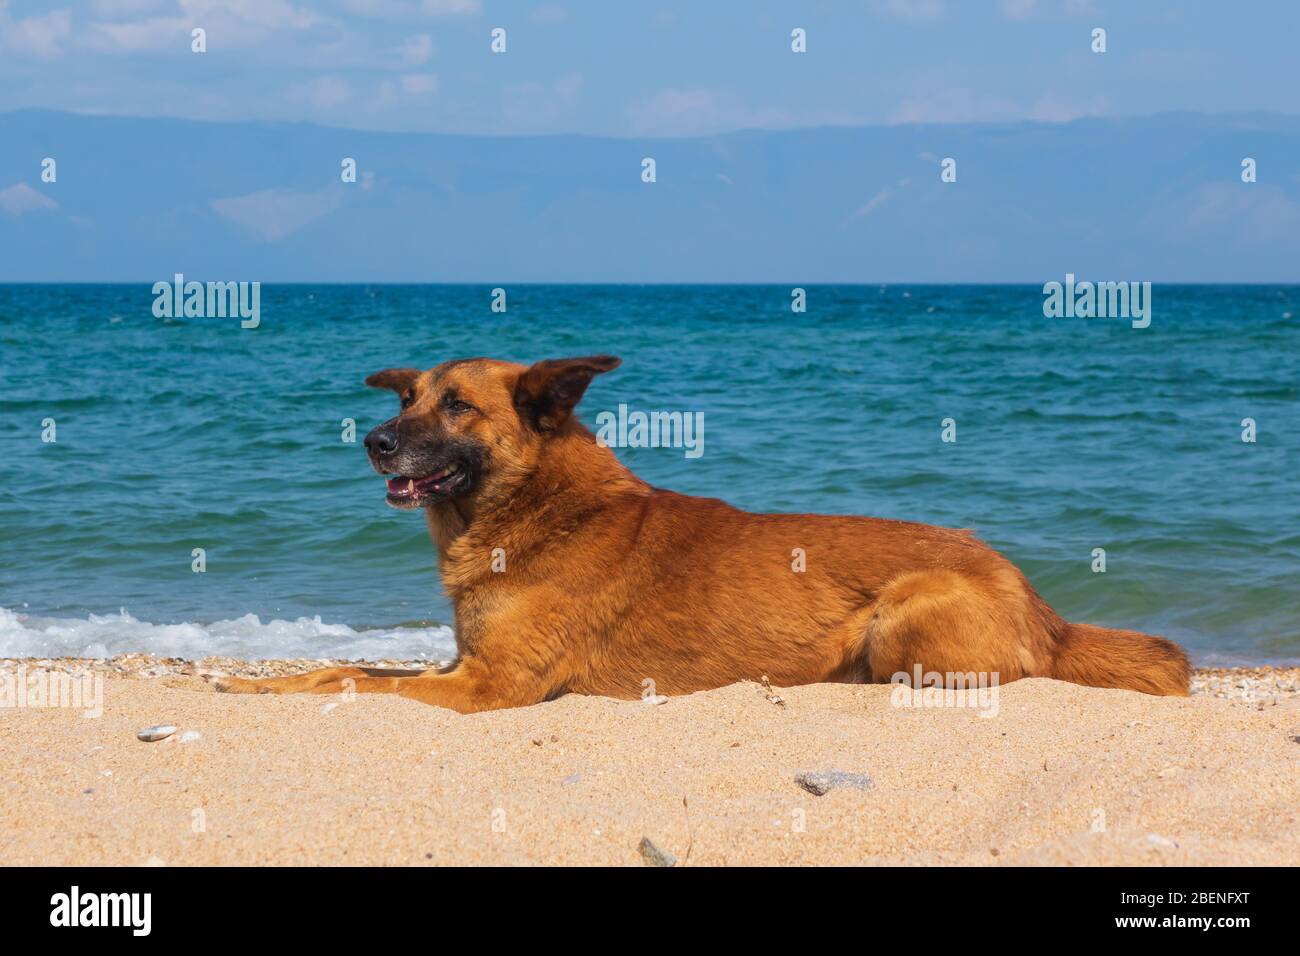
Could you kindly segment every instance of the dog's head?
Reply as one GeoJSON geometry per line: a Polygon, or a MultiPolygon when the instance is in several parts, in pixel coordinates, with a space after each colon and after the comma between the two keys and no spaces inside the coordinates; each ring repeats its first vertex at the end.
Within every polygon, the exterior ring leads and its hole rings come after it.
{"type": "Polygon", "coordinates": [[[570,415],[594,376],[616,368],[621,360],[609,355],[543,361],[530,366],[479,358],[447,362],[426,371],[412,368],[389,368],[366,378],[366,384],[395,391],[402,402],[399,414],[370,431],[364,442],[374,469],[389,476],[387,502],[397,508],[413,508],[483,495],[500,496],[534,470],[545,443],[570,427],[570,415]]]}

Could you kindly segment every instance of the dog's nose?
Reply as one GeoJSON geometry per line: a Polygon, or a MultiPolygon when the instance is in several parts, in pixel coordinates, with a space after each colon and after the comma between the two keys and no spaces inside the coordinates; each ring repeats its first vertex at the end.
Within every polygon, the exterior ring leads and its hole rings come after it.
{"type": "Polygon", "coordinates": [[[364,444],[370,454],[381,455],[391,455],[398,448],[398,435],[396,429],[386,425],[381,425],[370,432],[364,440],[364,444]]]}

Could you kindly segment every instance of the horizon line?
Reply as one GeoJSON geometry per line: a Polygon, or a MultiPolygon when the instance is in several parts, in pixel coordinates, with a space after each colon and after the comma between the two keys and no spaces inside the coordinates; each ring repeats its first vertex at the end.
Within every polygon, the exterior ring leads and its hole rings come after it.
{"type": "MultiPolygon", "coordinates": [[[[190,279],[199,282],[256,282],[260,285],[303,286],[432,286],[441,287],[520,286],[595,288],[606,287],[766,287],[774,288],[817,287],[927,286],[932,287],[1021,287],[1036,288],[1044,283],[1034,280],[942,281],[901,280],[757,281],[588,281],[469,280],[447,281],[408,280],[270,280],[190,279]]],[[[1229,280],[1207,281],[1121,279],[1099,280],[1084,278],[1078,282],[1113,281],[1118,282],[1149,282],[1153,285],[1203,287],[1247,286],[1278,287],[1300,286],[1300,280],[1229,280]]],[[[0,280],[0,287],[21,286],[125,286],[150,285],[173,280],[152,279],[78,280],[0,280]]],[[[1050,277],[1046,282],[1059,281],[1050,277]]]]}
{"type": "Polygon", "coordinates": [[[1167,117],[1229,118],[1268,117],[1300,121],[1300,112],[1288,113],[1269,110],[1243,110],[1208,112],[1192,110],[1163,110],[1149,113],[1082,115],[1063,120],[1053,120],[1026,118],[943,121],[913,121],[862,123],[826,123],[803,126],[775,127],[736,127],[705,133],[626,135],[597,134],[574,131],[543,133],[486,133],[338,126],[306,120],[272,119],[218,119],[190,117],[172,114],[137,114],[31,106],[0,112],[0,119],[25,113],[41,113],[84,118],[123,120],[166,121],[208,125],[298,126],[339,132],[405,136],[440,136],[491,139],[536,139],[577,138],[618,141],[663,140],[698,140],[749,133],[782,134],[830,130],[904,129],[911,127],[972,127],[999,128],[1012,126],[1063,127],[1090,122],[1108,122],[1145,120],[1167,117]]]}

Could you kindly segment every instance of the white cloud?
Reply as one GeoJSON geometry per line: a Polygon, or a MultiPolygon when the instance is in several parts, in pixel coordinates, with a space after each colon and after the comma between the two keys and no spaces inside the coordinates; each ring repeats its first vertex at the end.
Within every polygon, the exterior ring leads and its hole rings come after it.
{"type": "Polygon", "coordinates": [[[291,101],[306,104],[318,111],[328,111],[350,102],[353,97],[352,89],[347,82],[336,76],[326,75],[301,83],[292,85],[288,91],[288,96],[291,101]]]}
{"type": "Polygon", "coordinates": [[[91,7],[94,13],[100,16],[111,17],[138,15],[169,5],[168,0],[92,0],[91,7]]]}
{"type": "Polygon", "coordinates": [[[432,57],[434,50],[434,44],[432,38],[427,34],[419,34],[409,38],[400,47],[399,54],[404,61],[413,66],[422,65],[432,57]]]}
{"type": "Polygon", "coordinates": [[[481,10],[479,0],[423,0],[420,7],[425,13],[434,16],[457,16],[477,14],[481,10]]]}
{"type": "Polygon", "coordinates": [[[658,136],[663,135],[696,135],[715,131],[727,120],[721,95],[712,90],[694,89],[665,89],[629,109],[629,118],[633,132],[638,135],[658,136]]]}
{"type": "Polygon", "coordinates": [[[12,216],[19,216],[29,212],[45,210],[52,210],[58,208],[58,204],[47,196],[28,185],[21,182],[0,191],[0,209],[12,216]]]}
{"type": "Polygon", "coordinates": [[[1164,211],[1169,237],[1173,241],[1185,240],[1188,236],[1206,235],[1230,240],[1234,244],[1295,243],[1300,233],[1300,203],[1290,199],[1280,187],[1264,183],[1246,184],[1237,181],[1203,184],[1189,196],[1173,200],[1164,211]]]}
{"type": "Polygon", "coordinates": [[[0,45],[12,52],[21,55],[28,55],[46,59],[58,56],[63,52],[62,43],[71,35],[71,13],[66,10],[55,10],[43,15],[17,20],[10,20],[4,7],[0,5],[0,45]]]}
{"type": "Polygon", "coordinates": [[[531,15],[530,19],[535,23],[545,25],[558,24],[569,20],[569,14],[567,10],[558,6],[545,5],[536,9],[531,15]]]}
{"type": "Polygon", "coordinates": [[[1003,17],[1013,20],[1020,20],[1027,19],[1032,16],[1037,6],[1037,0],[999,0],[999,8],[1003,17]]]}
{"type": "Polygon", "coordinates": [[[1051,17],[1062,16],[1075,19],[1085,16],[1096,16],[1101,15],[1091,0],[998,0],[998,9],[1003,18],[1011,20],[1026,20],[1041,14],[1051,17]]]}
{"type": "Polygon", "coordinates": [[[952,123],[997,121],[1021,118],[1024,114],[1023,107],[1010,98],[978,94],[967,87],[938,89],[905,97],[889,119],[890,123],[952,123]]]}
{"type": "Polygon", "coordinates": [[[905,177],[893,186],[884,188],[878,192],[866,203],[857,209],[854,215],[859,218],[865,217],[873,211],[883,205],[900,189],[910,185],[911,177],[905,177]]]}
{"type": "Polygon", "coordinates": [[[1104,96],[1095,96],[1083,99],[1053,91],[1049,91],[1040,95],[1025,115],[1028,119],[1046,122],[1067,122],[1083,117],[1107,115],[1108,110],[1108,102],[1104,96]]]}
{"type": "Polygon", "coordinates": [[[1067,15],[1076,17],[1089,16],[1096,16],[1101,13],[1095,6],[1091,0],[1065,0],[1064,8],[1067,15]]]}
{"type": "Polygon", "coordinates": [[[283,0],[178,0],[181,13],[148,17],[143,19],[110,20],[92,23],[85,42],[94,49],[122,53],[157,52],[190,53],[191,30],[201,26],[207,33],[209,50],[228,50],[252,46],[282,36],[285,32],[309,30],[326,22],[316,13],[283,0]]]}
{"type": "Polygon", "coordinates": [[[438,88],[438,78],[436,74],[430,73],[426,74],[406,74],[401,77],[402,90],[410,95],[419,96],[436,93],[438,88]]]}
{"type": "Polygon", "coordinates": [[[571,115],[574,107],[578,103],[583,83],[582,74],[570,72],[549,83],[530,82],[507,87],[502,105],[502,115],[508,128],[526,131],[540,128],[553,130],[556,125],[571,115]]]}
{"type": "Polygon", "coordinates": [[[877,0],[875,5],[879,13],[894,19],[916,22],[933,22],[943,18],[946,12],[943,0],[877,0]]]}
{"type": "Polygon", "coordinates": [[[332,186],[315,193],[296,193],[274,189],[264,190],[238,197],[212,199],[209,205],[218,215],[250,232],[258,239],[269,242],[278,241],[336,210],[343,203],[342,186],[332,186]]]}
{"type": "Polygon", "coordinates": [[[753,108],[718,90],[702,89],[674,89],[670,88],[632,105],[626,112],[628,134],[638,136],[702,136],[744,129],[786,129],[813,126],[833,126],[858,125],[864,122],[864,118],[836,109],[792,109],[777,107],[753,108]]]}
{"type": "Polygon", "coordinates": [[[107,51],[127,53],[146,52],[189,52],[193,23],[183,18],[167,17],[156,17],[132,22],[100,23],[92,24],[87,38],[90,46],[107,51]]]}
{"type": "Polygon", "coordinates": [[[231,18],[243,24],[256,26],[265,30],[307,29],[321,22],[321,18],[309,9],[296,6],[286,0],[180,0],[180,5],[185,14],[195,20],[195,25],[202,26],[201,18],[231,18]]]}

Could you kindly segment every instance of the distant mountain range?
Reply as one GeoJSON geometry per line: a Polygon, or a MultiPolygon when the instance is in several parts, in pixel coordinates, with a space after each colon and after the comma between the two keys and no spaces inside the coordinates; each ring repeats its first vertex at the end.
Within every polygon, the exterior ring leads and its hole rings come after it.
{"type": "Polygon", "coordinates": [[[200,122],[27,111],[0,115],[0,281],[150,281],[186,278],[275,281],[472,282],[1041,282],[1064,279],[1257,282],[1300,281],[1300,116],[1179,114],[1047,123],[924,125],[738,132],[701,138],[615,140],[579,136],[487,137],[351,131],[304,124],[200,122]],[[1242,183],[1242,159],[1256,160],[1258,182],[1242,183]],[[941,161],[956,159],[956,183],[941,182],[941,161]],[[341,182],[342,160],[356,159],[356,183],[341,182]],[[56,182],[42,182],[42,159],[55,159],[56,182]],[[645,157],[654,158],[656,182],[642,182],[645,157]]]}

